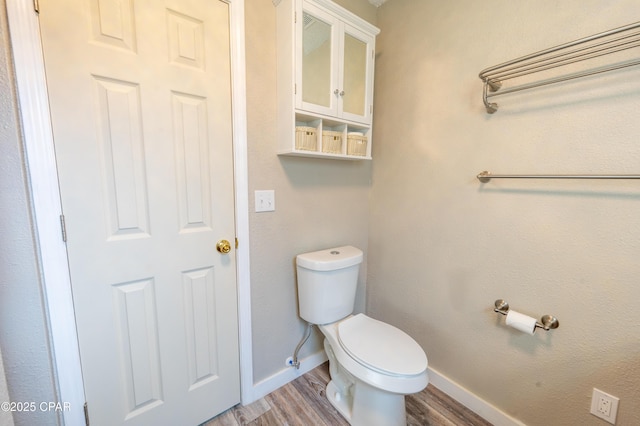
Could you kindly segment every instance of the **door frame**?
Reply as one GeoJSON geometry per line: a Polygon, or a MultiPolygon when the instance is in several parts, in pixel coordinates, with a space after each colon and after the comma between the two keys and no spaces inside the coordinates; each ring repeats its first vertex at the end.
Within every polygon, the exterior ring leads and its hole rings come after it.
{"type": "MultiPolygon", "coordinates": [[[[40,273],[50,337],[50,353],[59,401],[71,403],[72,410],[62,413],[65,425],[85,425],[83,405],[85,400],[66,247],[62,239],[61,222],[62,209],[53,141],[38,14],[34,9],[34,0],[12,0],[6,2],[14,65],[27,172],[32,208],[34,229],[40,273]]],[[[236,253],[238,300],[238,314],[241,402],[247,404],[254,401],[253,380],[250,279],[249,238],[249,218],[246,89],[244,12],[244,0],[222,0],[230,5],[230,23],[232,86],[232,106],[236,233],[239,243],[236,253]]]]}

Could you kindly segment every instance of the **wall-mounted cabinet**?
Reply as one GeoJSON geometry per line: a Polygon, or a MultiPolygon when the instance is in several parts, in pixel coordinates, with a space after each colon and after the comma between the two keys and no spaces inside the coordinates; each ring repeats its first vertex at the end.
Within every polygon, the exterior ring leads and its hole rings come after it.
{"type": "Polygon", "coordinates": [[[279,154],[346,159],[370,159],[372,135],[371,129],[373,110],[373,76],[375,48],[375,36],[380,32],[377,28],[329,0],[282,0],[276,3],[277,9],[278,100],[279,154]]]}

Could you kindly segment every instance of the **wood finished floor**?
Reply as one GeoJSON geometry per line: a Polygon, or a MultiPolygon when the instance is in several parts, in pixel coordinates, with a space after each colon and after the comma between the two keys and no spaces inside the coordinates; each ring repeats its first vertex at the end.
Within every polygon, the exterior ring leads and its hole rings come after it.
{"type": "MultiPolygon", "coordinates": [[[[237,405],[209,421],[202,426],[337,426],[348,426],[348,424],[330,404],[325,395],[325,387],[330,379],[327,362],[316,368],[256,402],[244,407],[237,405]]],[[[430,384],[421,393],[406,396],[407,424],[410,426],[462,426],[490,426],[492,425],[430,384]]]]}

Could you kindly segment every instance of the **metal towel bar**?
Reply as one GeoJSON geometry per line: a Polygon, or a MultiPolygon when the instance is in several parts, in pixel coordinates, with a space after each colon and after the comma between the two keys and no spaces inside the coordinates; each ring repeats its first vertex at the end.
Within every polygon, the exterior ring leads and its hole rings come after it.
{"type": "Polygon", "coordinates": [[[480,72],[479,77],[484,82],[483,95],[483,102],[488,113],[494,113],[498,108],[498,104],[489,102],[488,98],[500,95],[529,89],[616,70],[633,66],[640,65],[640,58],[633,58],[608,65],[576,72],[500,90],[504,81],[517,78],[619,52],[626,50],[640,47],[640,21],[632,24],[607,31],[560,45],[512,60],[486,69],[480,72]]]}
{"type": "Polygon", "coordinates": [[[487,171],[483,171],[476,176],[479,181],[486,183],[495,178],[522,179],[640,179],[640,175],[511,175],[507,174],[503,175],[494,175],[487,171]]]}

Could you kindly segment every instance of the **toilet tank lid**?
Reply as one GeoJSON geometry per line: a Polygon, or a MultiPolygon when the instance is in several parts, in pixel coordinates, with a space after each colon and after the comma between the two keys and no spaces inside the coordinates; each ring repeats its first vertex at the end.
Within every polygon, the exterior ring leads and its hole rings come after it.
{"type": "Polygon", "coordinates": [[[344,246],[333,248],[312,252],[301,254],[296,257],[296,262],[299,267],[317,271],[328,271],[340,269],[356,265],[362,262],[363,257],[363,253],[360,249],[350,246],[344,246]]]}

